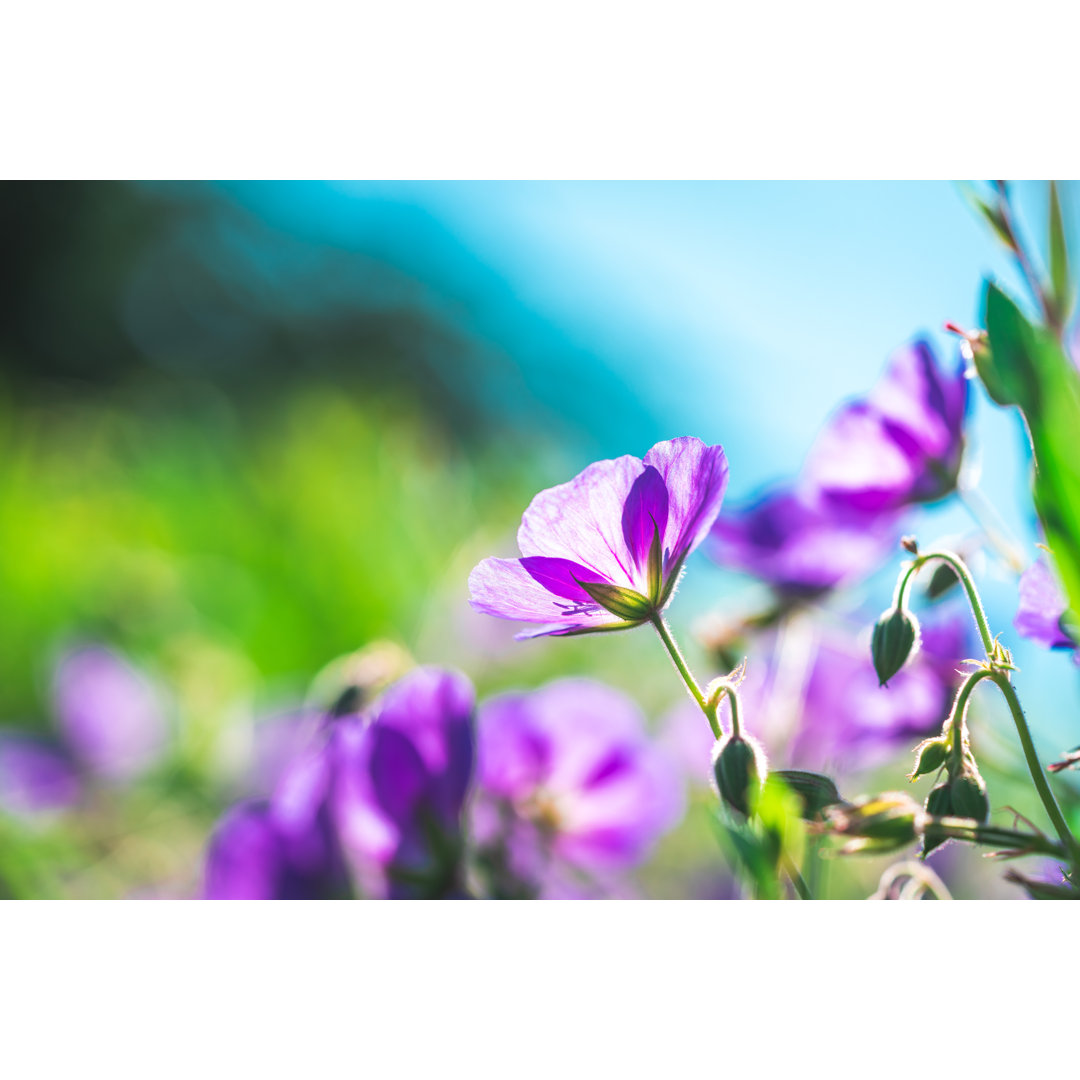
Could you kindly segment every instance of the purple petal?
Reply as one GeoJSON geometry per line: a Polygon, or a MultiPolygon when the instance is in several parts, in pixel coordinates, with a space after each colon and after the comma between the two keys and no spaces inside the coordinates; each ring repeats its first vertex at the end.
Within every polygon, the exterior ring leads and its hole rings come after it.
{"type": "Polygon", "coordinates": [[[860,512],[876,512],[893,508],[906,501],[923,465],[914,447],[898,441],[881,413],[864,401],[843,407],[830,421],[818,437],[807,458],[802,477],[803,486],[820,490],[843,505],[860,512]]]}
{"type": "Polygon", "coordinates": [[[754,574],[778,588],[795,593],[817,592],[860,577],[870,572],[894,542],[898,532],[893,517],[860,515],[828,505],[813,505],[789,490],[781,489],[768,494],[744,508],[736,508],[717,519],[711,535],[710,554],[719,564],[754,574]]]}
{"type": "Polygon", "coordinates": [[[695,437],[681,437],[657,444],[645,455],[645,464],[656,468],[665,481],[669,499],[669,520],[664,540],[669,568],[677,566],[699,545],[708,533],[719,512],[728,481],[728,466],[722,446],[708,446],[695,437]]]}
{"type": "Polygon", "coordinates": [[[91,770],[108,779],[128,779],[144,771],[158,761],[167,749],[168,724],[155,688],[143,675],[117,654],[103,647],[94,646],[77,650],[63,657],[57,667],[53,683],[54,705],[59,726],[68,745],[91,770]]]}
{"type": "Polygon", "coordinates": [[[581,582],[593,583],[596,575],[589,569],[580,564],[567,559],[541,556],[529,556],[518,560],[522,568],[539,584],[555,596],[572,601],[576,604],[594,606],[595,602],[587,591],[582,586],[581,582]]]}
{"type": "Polygon", "coordinates": [[[1061,620],[1068,608],[1068,602],[1053,572],[1043,559],[1039,559],[1028,568],[1021,577],[1019,587],[1019,607],[1013,623],[1018,633],[1046,648],[1059,648],[1076,649],[1076,642],[1061,629],[1061,620]]]}
{"type": "Polygon", "coordinates": [[[667,486],[657,469],[649,465],[634,483],[624,505],[622,517],[623,535],[636,569],[640,571],[647,568],[649,553],[656,534],[663,543],[668,520],[669,500],[667,486]]]}
{"type": "Polygon", "coordinates": [[[210,841],[205,872],[204,895],[206,899],[231,900],[278,899],[283,863],[279,839],[270,821],[265,804],[241,803],[229,810],[218,825],[210,841]]]}
{"type": "MultiPolygon", "coordinates": [[[[550,591],[523,564],[523,560],[489,558],[482,561],[472,572],[469,579],[470,604],[476,611],[506,619],[544,624],[541,630],[532,632],[530,636],[594,628],[613,623],[613,616],[587,597],[585,601],[568,600],[550,591]]],[[[547,563],[559,561],[551,558],[547,563]]]]}
{"type": "Polygon", "coordinates": [[[69,809],[79,802],[82,792],[78,775],[70,760],[56,747],[41,739],[19,732],[1,732],[0,737],[0,807],[9,812],[21,816],[30,816],[69,809]]]}
{"type": "MultiPolygon", "coordinates": [[[[643,582],[638,580],[632,557],[622,530],[623,510],[634,484],[645,468],[640,459],[628,456],[593,463],[571,481],[538,493],[525,512],[518,534],[518,546],[523,556],[549,556],[563,558],[583,564],[599,576],[593,579],[642,590],[643,582]]],[[[560,620],[545,618],[537,621],[554,622],[560,620]]]]}

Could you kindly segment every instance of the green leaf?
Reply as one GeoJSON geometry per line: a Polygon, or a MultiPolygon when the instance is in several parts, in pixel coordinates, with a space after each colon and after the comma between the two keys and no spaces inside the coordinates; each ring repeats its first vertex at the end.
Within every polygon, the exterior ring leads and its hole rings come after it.
{"type": "Polygon", "coordinates": [[[1056,182],[1050,181],[1049,231],[1049,257],[1050,275],[1054,306],[1061,324],[1067,320],[1071,306],[1071,286],[1067,250],[1061,206],[1056,182]]]}
{"type": "Polygon", "coordinates": [[[1046,329],[1032,325],[1009,298],[993,285],[988,285],[986,297],[986,324],[995,367],[1009,388],[1011,399],[1022,408],[1027,422],[1036,464],[1034,490],[1035,504],[1073,611],[1080,611],[1080,457],[1075,450],[1080,429],[1080,375],[1056,338],[1046,329]]]}

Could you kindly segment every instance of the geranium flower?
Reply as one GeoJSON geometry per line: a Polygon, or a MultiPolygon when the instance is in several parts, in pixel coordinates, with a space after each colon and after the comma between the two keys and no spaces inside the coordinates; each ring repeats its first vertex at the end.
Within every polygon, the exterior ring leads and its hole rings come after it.
{"type": "Polygon", "coordinates": [[[0,809],[21,817],[34,817],[73,808],[82,798],[82,785],[77,769],[61,748],[44,739],[20,731],[0,730],[0,809]]]}
{"type": "Polygon", "coordinates": [[[683,796],[680,774],[666,752],[647,736],[640,711],[625,695],[600,683],[585,679],[564,679],[530,693],[505,693],[482,704],[478,716],[478,778],[472,812],[473,834],[482,864],[496,880],[495,891],[505,895],[558,892],[562,896],[566,879],[577,872],[610,890],[613,877],[643,860],[656,840],[682,816],[683,796]]]}
{"type": "Polygon", "coordinates": [[[1075,650],[1077,646],[1076,638],[1064,628],[1063,619],[1068,610],[1068,601],[1055,575],[1045,560],[1040,558],[1022,574],[1019,585],[1019,605],[1013,624],[1019,634],[1046,648],[1075,650]]]}
{"type": "Polygon", "coordinates": [[[802,484],[842,507],[872,513],[895,511],[909,504],[941,499],[955,488],[963,450],[963,427],[968,401],[968,384],[962,359],[951,371],[940,368],[928,341],[918,340],[894,352],[881,379],[866,398],[845,405],[830,418],[809,454],[802,473],[802,484]]]}
{"type": "Polygon", "coordinates": [[[459,893],[463,850],[461,815],[473,768],[473,688],[462,675],[434,668],[417,668],[400,679],[363,713],[328,720],[314,741],[285,769],[268,801],[242,803],[224,816],[208,846],[205,895],[209,898],[327,898],[348,894],[354,887],[367,898],[446,897],[459,893]]]}
{"type": "Polygon", "coordinates": [[[517,536],[521,559],[486,558],[473,570],[469,580],[472,608],[500,618],[541,624],[538,628],[518,634],[519,638],[615,630],[638,625],[667,606],[687,556],[702,542],[719,511],[729,472],[721,446],[707,446],[697,438],[683,437],[656,444],[642,460],[629,455],[592,464],[571,481],[539,493],[526,510],[517,536]]]}
{"type": "Polygon", "coordinates": [[[53,701],[57,724],[64,741],[78,760],[97,776],[111,780],[130,780],[158,762],[168,749],[169,727],[164,707],[157,691],[148,678],[117,653],[100,645],[77,648],[61,657],[53,676],[53,701]]]}
{"type": "Polygon", "coordinates": [[[787,487],[768,494],[749,505],[719,517],[713,528],[707,550],[722,565],[758,576],[783,594],[812,595],[869,573],[894,543],[898,532],[892,517],[845,512],[804,497],[787,487]]]}

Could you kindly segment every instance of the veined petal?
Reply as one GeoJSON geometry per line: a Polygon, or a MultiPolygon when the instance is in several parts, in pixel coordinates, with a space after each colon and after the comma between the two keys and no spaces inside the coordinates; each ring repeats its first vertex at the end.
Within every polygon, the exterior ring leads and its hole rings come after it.
{"type": "Polygon", "coordinates": [[[477,611],[507,619],[556,625],[566,628],[598,622],[611,622],[612,616],[587,597],[582,601],[569,600],[552,592],[517,559],[487,558],[472,571],[469,580],[471,606],[477,611]]]}
{"type": "Polygon", "coordinates": [[[667,489],[669,510],[667,527],[662,536],[669,569],[681,563],[704,539],[719,512],[728,481],[728,466],[722,446],[708,446],[696,437],[679,437],[655,445],[645,456],[644,464],[655,468],[663,478],[667,489]]]}
{"type": "Polygon", "coordinates": [[[525,511],[518,534],[518,545],[523,556],[552,556],[579,562],[599,576],[595,579],[640,589],[645,583],[637,581],[632,557],[623,532],[623,510],[634,484],[645,468],[640,459],[627,455],[620,458],[593,463],[571,481],[538,493],[525,511]]]}

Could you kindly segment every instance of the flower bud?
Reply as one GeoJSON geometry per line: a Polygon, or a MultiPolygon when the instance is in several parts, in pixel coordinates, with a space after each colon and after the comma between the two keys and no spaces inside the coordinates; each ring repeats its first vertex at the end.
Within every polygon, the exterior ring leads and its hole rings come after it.
{"type": "Polygon", "coordinates": [[[950,783],[951,812],[953,816],[973,819],[981,823],[987,820],[989,813],[989,805],[985,783],[978,771],[972,764],[966,764],[961,772],[950,783]]]}
{"type": "Polygon", "coordinates": [[[875,625],[872,638],[872,656],[875,670],[879,679],[879,685],[884,686],[904,665],[917,649],[919,630],[917,621],[906,609],[895,607],[884,612],[875,625]]]}
{"type": "Polygon", "coordinates": [[[745,816],[749,816],[767,773],[767,768],[763,750],[754,739],[741,735],[733,735],[716,742],[713,758],[713,770],[720,796],[727,805],[745,816]]]}
{"type": "Polygon", "coordinates": [[[948,754],[948,744],[946,739],[942,737],[924,740],[915,748],[916,762],[914,769],[908,778],[914,782],[917,778],[935,771],[945,764],[948,754]]]}
{"type": "Polygon", "coordinates": [[[806,820],[819,820],[825,808],[843,802],[835,783],[827,776],[803,770],[781,770],[773,774],[785,783],[802,801],[802,817],[806,820]]]}
{"type": "Polygon", "coordinates": [[[925,818],[924,810],[906,794],[897,791],[860,799],[852,804],[845,804],[827,809],[826,815],[835,833],[852,838],[840,850],[841,854],[877,854],[899,849],[915,841],[921,831],[925,818]]]}
{"type": "MultiPolygon", "coordinates": [[[[925,804],[926,812],[934,817],[944,817],[951,816],[953,812],[950,790],[950,781],[946,780],[933,788],[928,795],[925,804]]],[[[946,841],[942,839],[931,839],[924,836],[922,853],[924,857],[946,841]]]]}

